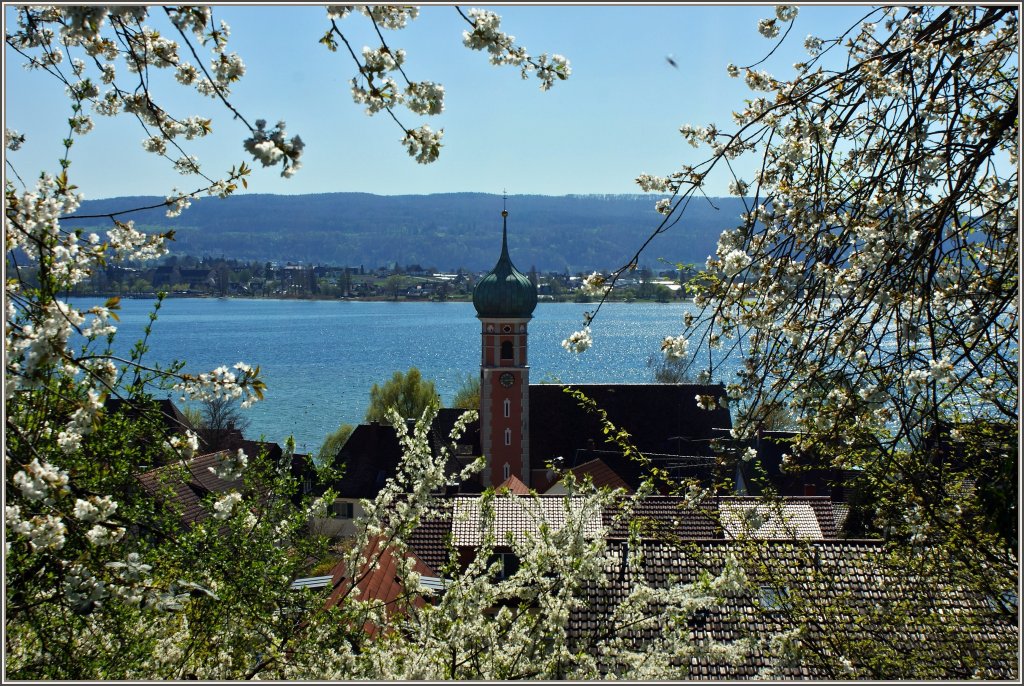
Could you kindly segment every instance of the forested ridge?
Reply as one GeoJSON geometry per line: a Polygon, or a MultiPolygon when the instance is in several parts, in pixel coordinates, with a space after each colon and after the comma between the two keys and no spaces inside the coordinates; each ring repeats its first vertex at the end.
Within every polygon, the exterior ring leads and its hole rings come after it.
{"type": "MultiPolygon", "coordinates": [[[[485,269],[493,266],[500,241],[502,197],[494,194],[466,193],[386,196],[362,193],[331,193],[300,195],[249,194],[196,200],[179,218],[166,218],[163,208],[122,215],[144,230],[175,229],[171,253],[230,257],[247,260],[274,260],[373,267],[392,262],[446,268],[485,269]]],[[[512,196],[505,202],[509,212],[510,251],[516,264],[523,269],[582,271],[607,268],[622,261],[661,218],[654,209],[655,195],[626,195],[512,196]]],[[[656,239],[645,254],[652,268],[662,259],[675,263],[702,263],[714,252],[720,231],[736,226],[743,208],[739,198],[713,198],[710,202],[694,203],[684,220],[656,239]]],[[[84,201],[79,215],[96,215],[163,202],[159,197],[118,198],[84,201]]],[[[75,227],[103,229],[105,219],[74,221],[75,227]]]]}

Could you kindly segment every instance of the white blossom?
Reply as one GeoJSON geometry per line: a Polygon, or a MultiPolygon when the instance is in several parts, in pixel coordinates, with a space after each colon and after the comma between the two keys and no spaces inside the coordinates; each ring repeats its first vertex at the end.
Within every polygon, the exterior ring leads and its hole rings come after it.
{"type": "Polygon", "coordinates": [[[107,546],[112,545],[120,541],[126,533],[126,529],[122,527],[117,527],[111,528],[98,524],[96,524],[85,534],[90,543],[96,546],[107,546]]]}
{"type": "Polygon", "coordinates": [[[784,22],[789,22],[796,18],[799,8],[794,5],[777,5],[775,9],[778,20],[784,22]]]}
{"type": "Polygon", "coordinates": [[[248,465],[248,458],[243,449],[238,449],[233,453],[230,451],[225,451],[217,456],[215,466],[208,469],[219,478],[229,481],[240,479],[248,465]]]}
{"type": "Polygon", "coordinates": [[[752,259],[745,251],[738,249],[733,249],[725,255],[722,262],[723,266],[722,269],[726,276],[731,277],[735,276],[752,264],[752,259]]]}
{"type": "Polygon", "coordinates": [[[354,6],[327,6],[326,8],[328,17],[334,19],[341,19],[348,15],[354,8],[354,6]]]}
{"type": "Polygon", "coordinates": [[[38,458],[34,458],[32,462],[14,475],[14,482],[24,497],[31,501],[39,501],[49,498],[52,491],[62,492],[68,484],[68,476],[66,472],[53,465],[46,462],[40,462],[38,458]]]}
{"type": "Polygon", "coordinates": [[[409,155],[422,164],[427,164],[437,160],[442,146],[443,128],[435,132],[428,126],[424,125],[417,129],[407,130],[405,136],[402,141],[405,145],[409,155]]]}
{"type": "Polygon", "coordinates": [[[5,127],[4,134],[4,140],[6,149],[10,151],[18,151],[25,141],[25,136],[14,130],[5,127]]]}
{"type": "Polygon", "coordinates": [[[779,32],[779,28],[775,18],[768,19],[761,19],[758,25],[758,30],[765,38],[774,38],[778,36],[779,32]]]}
{"type": "Polygon", "coordinates": [[[409,83],[406,92],[405,105],[414,113],[425,115],[437,115],[442,113],[444,109],[444,87],[428,81],[409,83]]]}
{"type": "Polygon", "coordinates": [[[635,181],[640,187],[643,192],[666,192],[670,190],[670,182],[668,178],[664,177],[654,176],[646,174],[640,174],[635,181]]]}
{"type": "Polygon", "coordinates": [[[729,194],[744,197],[749,189],[749,185],[741,179],[736,179],[729,183],[729,194]]]}
{"type": "Polygon", "coordinates": [[[105,521],[116,511],[118,504],[109,496],[90,496],[88,500],[76,499],[74,510],[74,517],[88,523],[105,521]]]}
{"type": "Polygon", "coordinates": [[[96,577],[93,573],[79,564],[71,566],[64,580],[63,588],[69,603],[77,612],[86,613],[96,608],[108,595],[104,582],[96,577]]]}
{"type": "Polygon", "coordinates": [[[588,349],[592,344],[592,339],[589,325],[585,327],[581,330],[573,333],[566,339],[562,341],[562,347],[569,352],[581,353],[588,349]]]}
{"type": "MultiPolygon", "coordinates": [[[[409,22],[417,18],[419,11],[419,7],[409,6],[381,5],[370,5],[366,6],[360,6],[360,10],[382,28],[394,30],[405,28],[409,22]]],[[[339,11],[336,5],[335,12],[339,11]]]]}
{"type": "Polygon", "coordinates": [[[213,508],[214,509],[213,518],[220,520],[224,520],[231,516],[232,512],[237,504],[241,501],[241,494],[236,491],[223,496],[214,503],[213,508]]]}
{"type": "Polygon", "coordinates": [[[167,447],[177,452],[181,460],[186,460],[190,459],[198,452],[199,446],[199,442],[197,434],[191,430],[187,430],[184,436],[180,435],[172,436],[166,443],[167,447]]]}
{"type": "Polygon", "coordinates": [[[713,411],[717,406],[717,401],[714,395],[699,394],[694,397],[697,402],[698,408],[707,411],[713,411]]]}
{"type": "Polygon", "coordinates": [[[175,195],[167,196],[165,200],[168,206],[165,215],[169,218],[180,216],[183,211],[191,206],[191,198],[187,195],[177,193],[177,189],[174,190],[175,195]]]}
{"type": "Polygon", "coordinates": [[[610,287],[606,285],[606,280],[604,276],[597,272],[593,272],[582,280],[581,291],[586,294],[592,296],[599,296],[604,295],[608,291],[610,287]]]}
{"type": "Polygon", "coordinates": [[[817,55],[821,52],[823,45],[822,39],[812,35],[808,35],[805,40],[804,45],[806,51],[812,56],[817,55]]]}
{"type": "Polygon", "coordinates": [[[661,350],[669,360],[678,360],[682,359],[687,355],[689,346],[689,339],[684,335],[674,336],[669,336],[665,337],[661,345],[661,350]]]}

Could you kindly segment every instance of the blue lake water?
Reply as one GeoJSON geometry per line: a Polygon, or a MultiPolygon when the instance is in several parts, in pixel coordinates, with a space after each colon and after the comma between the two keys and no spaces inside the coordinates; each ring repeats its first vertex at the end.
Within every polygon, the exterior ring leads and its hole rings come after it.
{"type": "MultiPolygon", "coordinates": [[[[343,423],[357,424],[364,418],[371,385],[387,380],[396,371],[416,366],[425,378],[434,381],[444,404],[449,405],[464,376],[478,374],[480,358],[480,326],[471,303],[440,303],[211,299],[166,299],[154,325],[147,360],[166,364],[174,360],[186,361],[185,371],[198,373],[240,361],[260,366],[268,387],[265,399],[244,412],[252,421],[246,435],[283,443],[287,435],[294,435],[299,452],[315,452],[326,435],[343,423]]],[[[528,330],[531,382],[547,380],[574,383],[620,383],[653,381],[648,359],[659,354],[662,338],[680,333],[686,304],[605,304],[592,327],[593,347],[578,356],[561,348],[561,341],[581,327],[583,314],[595,305],[568,303],[540,303],[528,330]]],[[[154,300],[122,300],[117,349],[124,351],[141,336],[154,300]]],[[[84,307],[96,301],[74,299],[75,306],[84,307]]]]}

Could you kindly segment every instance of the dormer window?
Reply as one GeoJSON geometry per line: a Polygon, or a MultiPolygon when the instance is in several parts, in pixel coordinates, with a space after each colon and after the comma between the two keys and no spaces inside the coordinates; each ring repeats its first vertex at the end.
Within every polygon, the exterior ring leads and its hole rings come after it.
{"type": "Polygon", "coordinates": [[[788,594],[787,588],[781,587],[777,588],[773,586],[764,584],[759,587],[759,599],[761,607],[767,611],[777,611],[782,610],[788,594]]]}

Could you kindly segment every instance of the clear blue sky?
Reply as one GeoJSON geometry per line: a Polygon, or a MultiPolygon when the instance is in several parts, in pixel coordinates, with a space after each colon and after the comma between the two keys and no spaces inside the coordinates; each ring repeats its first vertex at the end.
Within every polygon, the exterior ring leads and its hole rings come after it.
{"type": "MultiPolygon", "coordinates": [[[[466,25],[452,6],[425,6],[408,29],[384,33],[392,47],[406,49],[409,78],[441,82],[446,88],[446,110],[439,117],[419,118],[400,109],[403,123],[445,129],[445,145],[438,163],[418,165],[399,143],[401,132],[385,113],[369,118],[351,99],[348,83],[356,71],[346,52],[330,53],[317,42],[328,26],[322,6],[216,6],[213,15],[231,26],[231,48],[244,59],[248,72],[235,87],[232,101],[250,119],[282,120],[307,143],[302,171],[290,179],[256,165],[248,192],[291,194],[354,191],[389,195],[468,191],[548,195],[640,192],[632,181],[639,173],[667,174],[683,164],[700,162],[705,152],[688,146],[677,131],[681,123],[731,125],[730,113],[750,94],[742,80],[727,77],[726,64],[746,65],[760,60],[775,44],[757,33],[757,20],[774,16],[774,5],[644,5],[488,6],[503,17],[502,27],[532,54],[561,53],[571,61],[572,77],[541,93],[537,79],[522,81],[516,68],[490,66],[485,54],[464,48],[460,36],[466,25]],[[674,69],[665,58],[671,55],[679,67],[674,69]]],[[[127,195],[166,195],[172,187],[191,190],[196,182],[166,169],[166,162],[141,150],[142,129],[125,115],[112,119],[95,116],[96,129],[75,144],[71,177],[89,199],[127,195]]],[[[27,145],[10,157],[25,180],[56,168],[70,110],[61,85],[50,76],[21,69],[19,56],[6,49],[4,125],[27,135],[27,145]]],[[[241,145],[248,132],[214,101],[201,98],[172,83],[164,91],[164,106],[177,116],[200,114],[214,118],[214,135],[186,149],[197,156],[211,175],[248,158],[241,145]]],[[[789,76],[792,62],[802,60],[805,35],[833,36],[867,13],[867,6],[803,6],[785,47],[762,66],[778,76],[789,76]]],[[[356,49],[374,44],[364,17],[351,16],[342,23],[356,49]]],[[[725,195],[724,180],[709,188],[710,195],[725,195]]],[[[162,13],[153,12],[153,27],[163,28],[162,13]]],[[[5,6],[5,23],[13,17],[12,6],[5,6]]]]}

